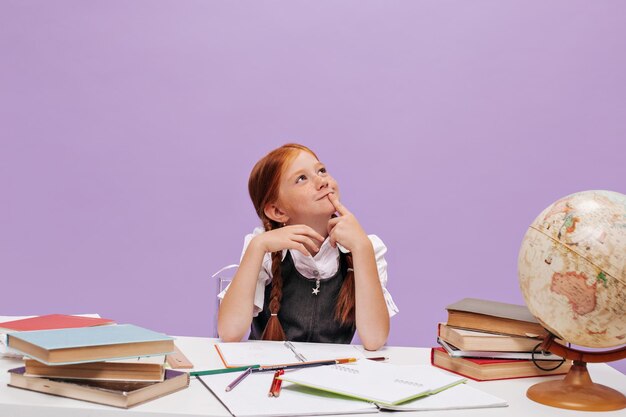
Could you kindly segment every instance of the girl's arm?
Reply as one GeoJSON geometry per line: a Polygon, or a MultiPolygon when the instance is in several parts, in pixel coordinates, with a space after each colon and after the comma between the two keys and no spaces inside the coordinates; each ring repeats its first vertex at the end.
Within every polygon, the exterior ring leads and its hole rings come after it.
{"type": "Polygon", "coordinates": [[[230,284],[226,293],[221,303],[218,314],[218,334],[221,339],[226,342],[240,341],[244,337],[250,326],[253,316],[254,298],[257,282],[265,252],[259,244],[258,236],[251,240],[245,252],[238,269],[230,284]]]}
{"type": "Polygon", "coordinates": [[[264,256],[268,252],[275,252],[287,249],[295,249],[308,256],[319,251],[319,246],[325,239],[307,225],[293,225],[265,232],[253,238],[250,242],[241,261],[238,269],[221,303],[218,314],[218,334],[224,342],[239,341],[243,338],[249,329],[253,318],[254,298],[256,287],[264,256]]]}
{"type": "Polygon", "coordinates": [[[356,327],[364,347],[368,350],[377,350],[386,343],[389,332],[389,315],[381,285],[372,244],[354,216],[342,205],[334,194],[329,194],[328,198],[332,202],[340,216],[330,220],[328,225],[331,244],[335,246],[337,242],[352,252],[355,284],[355,313],[356,327]]]}
{"type": "Polygon", "coordinates": [[[389,315],[380,281],[373,246],[369,238],[360,245],[352,250],[355,285],[355,316],[357,332],[366,350],[376,350],[382,347],[386,342],[388,337],[390,324],[389,315]]]}

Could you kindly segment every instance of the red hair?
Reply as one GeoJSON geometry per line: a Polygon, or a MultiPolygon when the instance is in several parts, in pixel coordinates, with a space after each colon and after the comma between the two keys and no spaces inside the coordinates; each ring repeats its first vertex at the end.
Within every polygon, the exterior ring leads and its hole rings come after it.
{"type": "MultiPolygon", "coordinates": [[[[249,194],[257,214],[261,220],[265,230],[268,231],[283,227],[282,224],[271,219],[265,214],[265,206],[278,200],[281,176],[289,165],[297,156],[301,152],[308,152],[319,160],[316,154],[309,148],[299,144],[291,143],[282,146],[272,151],[256,163],[250,175],[248,183],[249,194]]],[[[263,332],[262,339],[267,340],[285,340],[285,334],[278,317],[282,295],[282,288],[283,280],[281,274],[282,251],[272,252],[272,289],[270,295],[269,311],[271,315],[263,332]]],[[[354,274],[352,270],[352,257],[349,252],[346,256],[349,270],[339,293],[335,310],[335,319],[342,325],[353,325],[355,320],[354,274]]]]}

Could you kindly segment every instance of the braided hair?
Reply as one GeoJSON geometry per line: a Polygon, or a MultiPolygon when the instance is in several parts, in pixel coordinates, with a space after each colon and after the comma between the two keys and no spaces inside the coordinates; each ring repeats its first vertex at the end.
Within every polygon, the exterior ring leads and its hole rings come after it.
{"type": "MultiPolygon", "coordinates": [[[[276,230],[284,225],[267,217],[264,210],[267,204],[277,201],[281,175],[290,162],[294,160],[301,151],[307,152],[319,159],[313,151],[302,145],[291,143],[282,146],[270,152],[255,165],[250,175],[248,186],[249,193],[257,214],[262,221],[265,231],[276,230]]],[[[285,340],[286,336],[278,317],[281,305],[283,281],[281,273],[282,251],[278,251],[271,254],[272,264],[271,270],[272,274],[272,289],[270,293],[269,311],[271,315],[261,336],[262,340],[285,340]]],[[[352,256],[349,252],[346,256],[348,271],[338,295],[335,310],[335,319],[343,326],[355,324],[355,292],[354,275],[352,263],[352,256]]]]}

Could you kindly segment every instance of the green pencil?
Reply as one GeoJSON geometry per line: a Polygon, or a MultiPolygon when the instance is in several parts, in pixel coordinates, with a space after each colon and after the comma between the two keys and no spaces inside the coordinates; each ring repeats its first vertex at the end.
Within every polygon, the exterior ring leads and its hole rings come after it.
{"type": "Polygon", "coordinates": [[[190,376],[198,376],[228,373],[245,371],[249,368],[255,369],[260,367],[260,365],[252,365],[250,366],[239,367],[231,368],[222,368],[209,370],[199,371],[194,371],[190,372],[190,376]]]}

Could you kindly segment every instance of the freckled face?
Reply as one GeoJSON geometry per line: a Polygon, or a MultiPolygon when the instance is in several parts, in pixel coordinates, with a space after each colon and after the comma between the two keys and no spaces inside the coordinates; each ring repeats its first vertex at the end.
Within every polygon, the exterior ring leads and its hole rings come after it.
{"type": "Polygon", "coordinates": [[[289,224],[307,224],[309,219],[324,217],[330,217],[336,210],[327,197],[328,193],[334,193],[339,196],[338,184],[335,180],[327,171],[325,165],[308,152],[301,151],[282,174],[279,191],[278,205],[286,212],[290,219],[289,224]]]}

